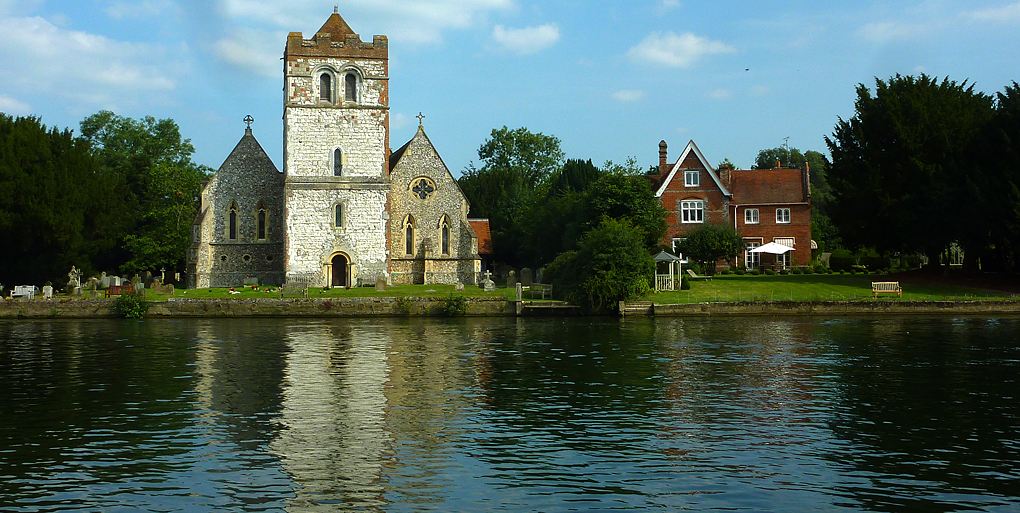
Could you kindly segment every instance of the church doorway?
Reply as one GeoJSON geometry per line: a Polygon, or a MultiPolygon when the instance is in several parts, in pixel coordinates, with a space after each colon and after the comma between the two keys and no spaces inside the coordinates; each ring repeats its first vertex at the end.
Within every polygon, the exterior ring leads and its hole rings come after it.
{"type": "Polygon", "coordinates": [[[344,254],[336,254],[331,260],[331,287],[343,287],[348,285],[348,280],[349,260],[344,254]]]}

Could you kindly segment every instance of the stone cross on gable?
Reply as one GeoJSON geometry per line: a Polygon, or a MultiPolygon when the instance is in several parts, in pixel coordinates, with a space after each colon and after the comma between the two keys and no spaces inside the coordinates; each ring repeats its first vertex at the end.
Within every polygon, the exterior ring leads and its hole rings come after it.
{"type": "Polygon", "coordinates": [[[247,129],[250,130],[251,125],[254,120],[254,118],[250,115],[246,115],[244,119],[243,120],[247,125],[247,129]]]}
{"type": "Polygon", "coordinates": [[[414,116],[419,120],[419,126],[422,126],[423,124],[423,120],[425,117],[420,111],[418,116],[414,116]]]}

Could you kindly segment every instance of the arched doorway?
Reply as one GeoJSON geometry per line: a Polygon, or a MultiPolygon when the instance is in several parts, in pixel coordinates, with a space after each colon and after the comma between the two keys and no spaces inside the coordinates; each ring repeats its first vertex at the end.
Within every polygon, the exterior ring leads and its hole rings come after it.
{"type": "Polygon", "coordinates": [[[348,285],[348,278],[349,260],[344,254],[336,254],[331,260],[331,286],[336,287],[342,287],[348,285]]]}

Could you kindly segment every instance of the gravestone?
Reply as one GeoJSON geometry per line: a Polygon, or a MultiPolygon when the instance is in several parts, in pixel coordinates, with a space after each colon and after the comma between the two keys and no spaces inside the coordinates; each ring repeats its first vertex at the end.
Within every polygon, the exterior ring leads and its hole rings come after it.
{"type": "Polygon", "coordinates": [[[533,276],[531,268],[524,268],[521,272],[521,282],[522,286],[526,287],[530,287],[533,282],[533,276]]]}
{"type": "Polygon", "coordinates": [[[142,274],[141,279],[141,281],[145,284],[146,288],[150,286],[153,280],[153,276],[151,272],[147,271],[146,271],[142,274]]]}
{"type": "Polygon", "coordinates": [[[98,288],[99,280],[94,277],[89,279],[86,287],[89,292],[89,296],[93,298],[99,297],[99,293],[97,289],[98,288]]]}
{"type": "Polygon", "coordinates": [[[150,288],[156,293],[163,293],[164,289],[159,279],[156,279],[152,281],[150,288]]]}
{"type": "Polygon", "coordinates": [[[100,284],[102,288],[109,288],[111,284],[111,281],[109,276],[104,272],[103,272],[100,277],[100,284]]]}
{"type": "Polygon", "coordinates": [[[516,301],[521,302],[523,299],[523,289],[520,283],[516,283],[516,301]]]}
{"type": "Polygon", "coordinates": [[[118,276],[110,276],[109,279],[110,286],[121,286],[123,283],[123,279],[118,276]]]}
{"type": "Polygon", "coordinates": [[[43,288],[43,294],[45,299],[52,299],[53,295],[53,287],[50,285],[45,285],[43,288]]]}
{"type": "Polygon", "coordinates": [[[174,293],[175,289],[173,284],[169,284],[164,288],[164,292],[172,296],[174,293]]]}
{"type": "Polygon", "coordinates": [[[459,282],[455,284],[455,291],[461,292],[465,290],[465,286],[463,283],[459,282]]]}
{"type": "Polygon", "coordinates": [[[511,269],[508,274],[507,281],[507,288],[514,288],[518,282],[516,273],[511,269]]]}
{"type": "Polygon", "coordinates": [[[133,286],[135,293],[143,297],[144,297],[145,293],[145,288],[144,284],[140,281],[136,282],[133,282],[133,286]]]}
{"type": "Polygon", "coordinates": [[[495,291],[495,283],[491,279],[491,271],[486,271],[485,275],[485,279],[482,285],[483,290],[487,292],[495,291]]]}
{"type": "Polygon", "coordinates": [[[540,267],[537,271],[535,275],[535,283],[546,283],[543,281],[544,267],[540,267]]]}
{"type": "Polygon", "coordinates": [[[375,291],[380,292],[385,292],[387,289],[387,280],[385,276],[381,275],[377,275],[375,282],[375,291]]]}
{"type": "Polygon", "coordinates": [[[131,282],[132,285],[137,285],[137,284],[142,282],[142,281],[141,277],[137,274],[136,274],[132,277],[131,282]]]}

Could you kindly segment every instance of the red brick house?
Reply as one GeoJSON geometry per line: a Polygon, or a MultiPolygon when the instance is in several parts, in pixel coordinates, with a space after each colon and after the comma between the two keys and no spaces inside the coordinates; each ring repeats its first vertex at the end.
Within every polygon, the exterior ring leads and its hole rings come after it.
{"type": "MultiPolygon", "coordinates": [[[[807,265],[811,258],[811,236],[809,171],[806,165],[804,170],[783,168],[755,170],[714,169],[694,142],[690,141],[674,164],[668,165],[667,146],[664,140],[659,145],[660,175],[655,184],[657,196],[667,211],[667,234],[665,243],[674,246],[690,231],[706,223],[726,223],[732,225],[742,236],[745,242],[745,251],[735,259],[737,265],[754,268],[775,263],[786,266],[807,265]],[[748,250],[769,242],[776,242],[791,247],[795,250],[780,256],[752,254],[748,250]]],[[[720,261],[716,267],[725,267],[725,262],[720,261]]]]}

